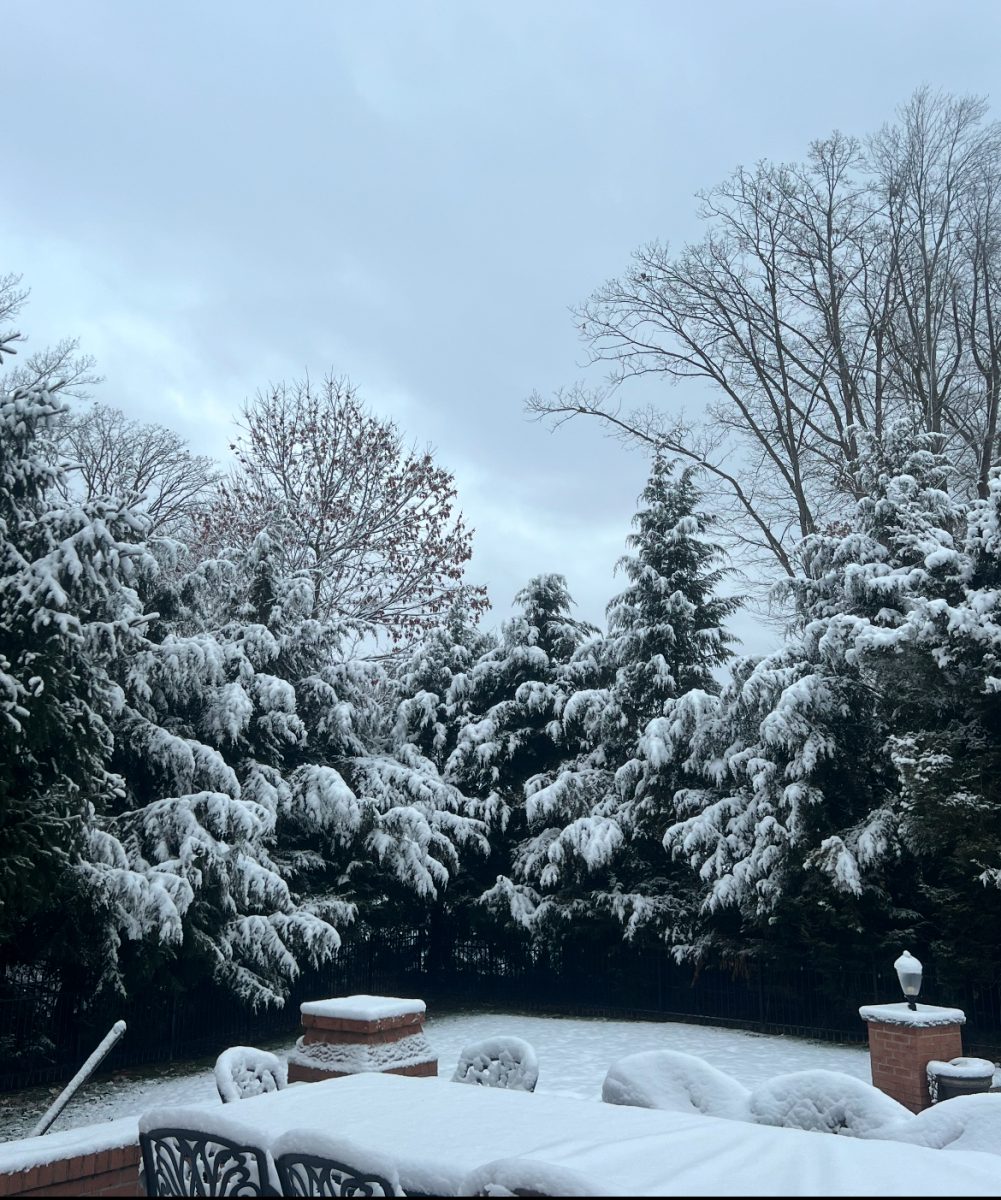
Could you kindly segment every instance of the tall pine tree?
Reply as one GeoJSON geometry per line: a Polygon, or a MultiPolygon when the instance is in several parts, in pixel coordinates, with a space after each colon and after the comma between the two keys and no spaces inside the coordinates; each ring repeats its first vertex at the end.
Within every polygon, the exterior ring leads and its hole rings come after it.
{"type": "Polygon", "coordinates": [[[561,674],[560,685],[569,695],[560,713],[563,762],[526,782],[529,834],[515,856],[523,911],[540,933],[588,925],[597,919],[622,929],[630,939],[643,930],[673,940],[682,915],[690,912],[690,882],[671,864],[659,841],[671,817],[674,775],[663,762],[655,777],[637,762],[639,740],[648,723],[661,717],[672,699],[693,689],[717,689],[713,670],[728,661],[730,637],[722,625],[740,601],[716,594],[724,575],[721,550],[705,537],[710,518],[698,511],[698,493],[690,470],[673,477],[671,464],[657,456],[627,543],[632,552],[619,561],[629,585],[608,606],[609,633],[602,639],[581,648],[561,674]]]}

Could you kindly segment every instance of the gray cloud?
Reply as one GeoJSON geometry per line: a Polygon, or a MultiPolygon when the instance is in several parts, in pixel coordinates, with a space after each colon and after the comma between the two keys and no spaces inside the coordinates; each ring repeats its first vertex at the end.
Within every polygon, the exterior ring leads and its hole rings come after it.
{"type": "MultiPolygon", "coordinates": [[[[864,133],[880,123],[923,80],[952,91],[987,92],[993,82],[1000,9],[989,0],[953,7],[907,0],[825,6],[763,1],[685,6],[663,3],[374,3],[363,6],[174,0],[170,5],[50,0],[4,11],[3,69],[9,105],[0,193],[0,270],[22,271],[34,294],[23,323],[36,344],[78,334],[106,377],[102,399],[177,427],[201,449],[224,453],[232,414],[244,396],[269,380],[332,369],[350,375],[370,401],[457,472],[463,506],[479,533],[470,577],[487,580],[499,617],[530,573],[563,570],[586,618],[599,621],[646,469],[643,459],[583,425],[551,434],[523,418],[522,399],[536,387],[544,393],[584,374],[567,307],[624,266],[633,247],[656,236],[679,243],[697,233],[693,192],[757,157],[793,158],[833,127],[864,133]]],[[[737,623],[749,649],[761,649],[771,636],[747,616],[737,623]]],[[[665,403],[699,406],[701,394],[665,391],[665,403]]]]}

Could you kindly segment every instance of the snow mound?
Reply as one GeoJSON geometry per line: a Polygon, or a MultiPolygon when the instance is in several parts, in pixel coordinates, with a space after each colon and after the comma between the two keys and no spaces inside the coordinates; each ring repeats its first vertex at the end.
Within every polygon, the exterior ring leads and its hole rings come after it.
{"type": "Polygon", "coordinates": [[[275,1055],[252,1047],[238,1046],[229,1048],[219,1055],[214,1070],[216,1085],[223,1104],[282,1089],[287,1086],[287,1069],[285,1063],[275,1055]]]}
{"type": "Polygon", "coordinates": [[[496,1036],[467,1046],[462,1050],[452,1081],[457,1082],[531,1092],[535,1089],[539,1072],[536,1054],[532,1046],[521,1038],[510,1036],[496,1036]]]}
{"type": "Polygon", "coordinates": [[[465,1196],[486,1196],[507,1197],[531,1195],[561,1197],[613,1195],[604,1185],[593,1183],[577,1171],[525,1157],[499,1159],[478,1168],[464,1178],[459,1194],[465,1196]]]}
{"type": "Polygon", "coordinates": [[[1001,1094],[980,1093],[972,1095],[955,1097],[938,1103],[907,1120],[887,1126],[862,1136],[898,1141],[943,1150],[982,1151],[1001,1156],[1001,1094]]]}
{"type": "Polygon", "coordinates": [[[908,1109],[876,1088],[852,1076],[840,1072],[818,1069],[780,1075],[754,1089],[750,1096],[750,1119],[760,1124],[838,1134],[854,1137],[879,1136],[875,1131],[914,1119],[908,1109]]]}
{"type": "Polygon", "coordinates": [[[602,1088],[602,1099],[609,1103],[684,1112],[692,1112],[735,1120],[749,1120],[749,1091],[736,1080],[698,1057],[677,1051],[657,1050],[627,1056],[616,1061],[608,1070],[602,1088]]]}

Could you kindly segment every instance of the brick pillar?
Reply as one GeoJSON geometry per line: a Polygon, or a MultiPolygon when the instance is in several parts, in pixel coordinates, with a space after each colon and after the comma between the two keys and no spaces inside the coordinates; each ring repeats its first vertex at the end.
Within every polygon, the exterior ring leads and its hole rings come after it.
{"type": "Polygon", "coordinates": [[[437,1076],[437,1059],[422,1029],[426,1005],[421,1000],[355,995],[301,1004],[303,1034],[288,1057],[288,1082],[311,1082],[369,1071],[415,1076],[437,1076]]]}
{"type": "Polygon", "coordinates": [[[931,1106],[926,1069],[929,1061],[936,1059],[947,1061],[962,1055],[961,1025],[966,1021],[962,1010],[918,1004],[914,1011],[905,1003],[864,1006],[859,1009],[860,1017],[867,1022],[873,1085],[916,1113],[931,1106]]]}

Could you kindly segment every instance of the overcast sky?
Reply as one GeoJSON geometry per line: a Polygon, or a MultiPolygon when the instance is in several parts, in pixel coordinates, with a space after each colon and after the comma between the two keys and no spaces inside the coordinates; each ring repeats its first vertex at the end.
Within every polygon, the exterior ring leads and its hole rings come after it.
{"type": "MultiPolygon", "coordinates": [[[[586,423],[549,432],[523,415],[524,398],[589,376],[567,309],[627,265],[632,249],[656,237],[676,245],[699,234],[693,193],[758,158],[799,159],[812,139],[836,129],[863,135],[888,119],[918,84],[989,95],[998,73],[1001,2],[707,0],[703,3],[563,0],[441,0],[437,3],[231,0],[32,0],[0,3],[0,60],[6,101],[0,150],[0,272],[20,272],[33,295],[19,322],[34,347],[75,335],[106,377],[97,398],[180,430],[197,449],[223,456],[241,400],[269,381],[328,371],[348,375],[377,413],[390,416],[457,476],[461,505],[477,531],[469,579],[488,584],[496,621],[509,613],[512,594],[535,572],[561,571],[586,618],[599,623],[648,464],[586,423]]],[[[747,615],[735,623],[749,651],[765,649],[774,637],[747,615]]],[[[664,404],[697,406],[701,397],[678,388],[663,391],[664,404]]]]}

